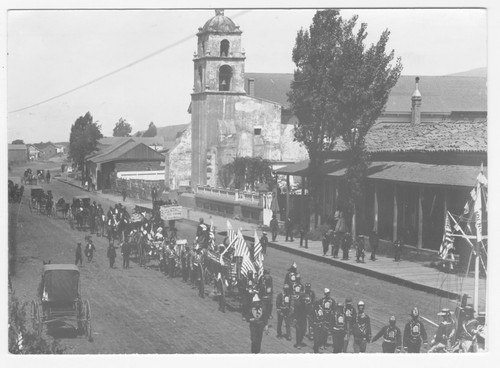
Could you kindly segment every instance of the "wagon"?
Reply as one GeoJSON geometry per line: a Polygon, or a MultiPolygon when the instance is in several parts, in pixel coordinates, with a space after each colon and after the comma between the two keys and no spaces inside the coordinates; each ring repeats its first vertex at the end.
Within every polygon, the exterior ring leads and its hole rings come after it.
{"type": "Polygon", "coordinates": [[[84,335],[92,342],[91,313],[90,304],[88,300],[82,300],[80,292],[80,272],[77,266],[70,264],[48,264],[43,266],[42,276],[38,290],[38,299],[32,301],[31,306],[31,314],[33,330],[41,335],[43,331],[43,327],[59,323],[68,324],[72,321],[75,325],[79,335],[84,335]]]}
{"type": "Polygon", "coordinates": [[[43,199],[45,198],[45,194],[43,188],[39,186],[34,186],[31,188],[30,209],[32,211],[40,212],[43,207],[43,199]]]}

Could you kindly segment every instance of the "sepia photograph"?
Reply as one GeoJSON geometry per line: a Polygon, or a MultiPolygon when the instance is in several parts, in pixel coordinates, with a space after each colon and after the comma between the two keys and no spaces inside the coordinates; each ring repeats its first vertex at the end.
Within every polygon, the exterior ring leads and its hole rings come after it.
{"type": "Polygon", "coordinates": [[[5,12],[6,127],[8,194],[5,222],[9,240],[4,304],[8,312],[8,355],[16,355],[281,354],[378,354],[489,353],[490,287],[488,280],[488,178],[488,7],[411,8],[361,7],[248,7],[203,5],[198,7],[141,7],[136,1],[133,8],[6,7],[5,12]]]}

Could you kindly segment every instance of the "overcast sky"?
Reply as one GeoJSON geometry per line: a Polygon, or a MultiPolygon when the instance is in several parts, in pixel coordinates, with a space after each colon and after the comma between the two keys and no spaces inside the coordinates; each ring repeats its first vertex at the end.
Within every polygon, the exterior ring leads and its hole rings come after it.
{"type": "MultiPolygon", "coordinates": [[[[8,141],[19,138],[26,142],[53,141],[68,141],[71,126],[77,118],[89,111],[102,127],[103,134],[109,136],[116,122],[122,117],[132,124],[133,132],[146,129],[150,121],[160,126],[188,123],[191,116],[187,113],[193,85],[193,54],[196,48],[196,31],[209,19],[214,16],[214,10],[109,10],[9,11],[7,33],[7,81],[8,141]],[[141,62],[66,95],[21,111],[13,112],[69,91],[137,61],[141,62]]],[[[389,46],[402,59],[404,75],[444,75],[487,66],[487,15],[485,10],[417,9],[393,10],[384,9],[370,10],[341,10],[343,17],[359,14],[359,21],[368,23],[368,44],[375,42],[386,27],[391,31],[389,46]]],[[[291,10],[225,9],[225,15],[231,18],[242,29],[242,44],[247,56],[245,68],[247,72],[293,73],[291,54],[297,30],[311,24],[315,10],[291,10]]]]}

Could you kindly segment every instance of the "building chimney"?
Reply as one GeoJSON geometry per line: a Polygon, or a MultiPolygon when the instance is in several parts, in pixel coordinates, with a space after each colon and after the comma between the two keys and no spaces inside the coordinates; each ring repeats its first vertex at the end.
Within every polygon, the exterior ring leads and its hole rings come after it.
{"type": "Polygon", "coordinates": [[[248,95],[250,96],[254,96],[254,83],[255,79],[253,78],[249,78],[248,81],[248,95]]]}
{"type": "Polygon", "coordinates": [[[421,78],[417,77],[415,79],[415,90],[411,98],[412,104],[411,124],[420,124],[421,120],[421,105],[422,97],[418,88],[419,79],[421,78]]]}

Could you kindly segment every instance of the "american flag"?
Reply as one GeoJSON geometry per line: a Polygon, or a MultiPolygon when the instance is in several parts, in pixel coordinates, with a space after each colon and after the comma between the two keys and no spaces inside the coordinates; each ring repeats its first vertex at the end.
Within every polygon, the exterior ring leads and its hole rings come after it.
{"type": "Polygon", "coordinates": [[[240,230],[238,230],[237,237],[235,244],[235,251],[234,256],[242,257],[242,261],[241,270],[242,273],[245,277],[247,275],[248,271],[252,271],[255,275],[256,272],[255,267],[250,258],[250,253],[247,245],[240,230]]]}
{"type": "Polygon", "coordinates": [[[263,270],[264,266],[263,265],[264,257],[262,249],[262,246],[256,230],[254,232],[254,256],[257,272],[258,278],[261,278],[263,274],[263,270]]]}
{"type": "Polygon", "coordinates": [[[215,248],[215,227],[213,223],[213,220],[211,220],[211,222],[209,234],[209,248],[210,250],[214,250],[215,248]]]}
{"type": "Polygon", "coordinates": [[[227,236],[230,244],[231,243],[232,243],[236,236],[236,235],[229,220],[228,219],[226,223],[227,227],[227,236]]]}
{"type": "MultiPolygon", "coordinates": [[[[443,236],[443,240],[441,244],[439,252],[439,256],[443,259],[447,259],[449,251],[453,249],[454,243],[454,239],[452,235],[452,230],[449,217],[450,216],[447,212],[445,220],[445,230],[443,236]]],[[[452,253],[450,253],[452,258],[454,258],[452,253]]]]}

